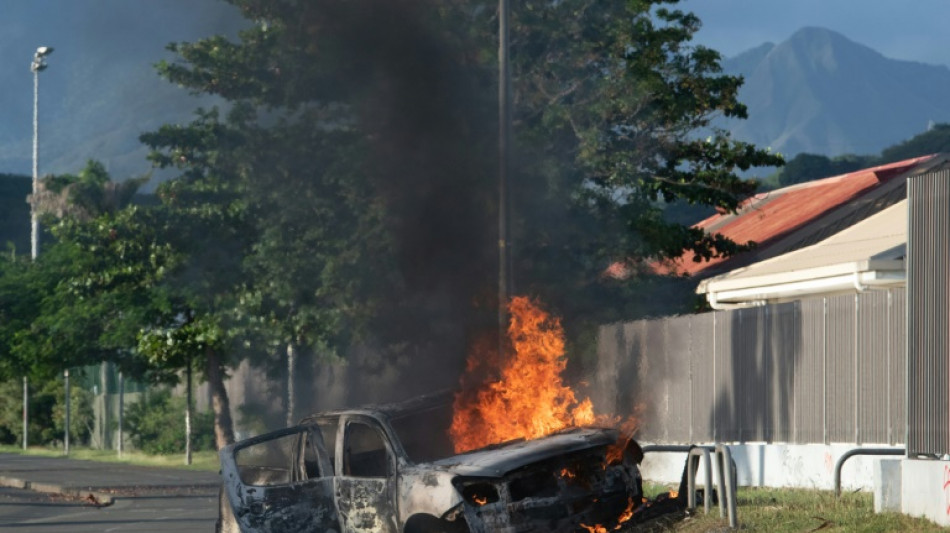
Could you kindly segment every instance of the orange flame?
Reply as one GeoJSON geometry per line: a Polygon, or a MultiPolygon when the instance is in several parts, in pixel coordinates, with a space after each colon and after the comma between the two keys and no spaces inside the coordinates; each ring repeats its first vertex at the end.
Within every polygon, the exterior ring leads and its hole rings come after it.
{"type": "MultiPolygon", "coordinates": [[[[566,367],[564,332],[559,321],[541,309],[537,303],[526,297],[515,297],[507,304],[510,320],[508,329],[509,353],[503,356],[486,344],[473,350],[467,361],[466,372],[462,379],[462,391],[455,396],[453,422],[449,432],[457,453],[515,439],[533,439],[573,426],[597,424],[619,426],[620,434],[617,442],[609,448],[604,466],[622,461],[638,425],[638,416],[632,416],[621,425],[619,417],[596,416],[589,398],[578,400],[573,389],[564,383],[561,375],[566,367]],[[479,379],[485,374],[493,376],[490,380],[479,379]]],[[[634,500],[630,498],[626,509],[618,518],[613,530],[617,530],[634,516],[634,500]]],[[[609,529],[599,524],[592,526],[580,525],[591,533],[607,533],[609,529]]],[[[560,473],[563,479],[573,479],[577,473],[565,467],[560,473]]],[[[475,503],[483,505],[482,499],[475,497],[475,503]]]]}
{"type": "Polygon", "coordinates": [[[634,513],[634,508],[635,504],[633,499],[631,496],[628,500],[628,505],[624,511],[617,520],[618,527],[619,529],[619,525],[628,521],[633,517],[634,513]]]}
{"type": "Polygon", "coordinates": [[[515,439],[534,439],[572,426],[587,425],[595,422],[592,402],[587,398],[579,401],[570,387],[564,384],[561,375],[567,365],[564,355],[564,334],[559,319],[552,317],[527,297],[515,297],[508,304],[510,320],[508,331],[511,351],[503,360],[487,350],[474,351],[469,357],[467,366],[469,374],[480,368],[497,369],[498,374],[495,380],[483,384],[474,391],[464,391],[456,396],[453,421],[450,432],[457,453],[515,439]]]}

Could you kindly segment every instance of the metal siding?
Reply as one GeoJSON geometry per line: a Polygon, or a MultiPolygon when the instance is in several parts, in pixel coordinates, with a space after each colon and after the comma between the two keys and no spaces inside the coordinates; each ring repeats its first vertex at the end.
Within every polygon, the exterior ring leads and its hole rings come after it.
{"type": "Polygon", "coordinates": [[[907,272],[908,276],[908,455],[942,455],[950,452],[947,429],[950,422],[950,408],[948,400],[948,331],[950,324],[948,313],[948,237],[950,233],[950,197],[948,189],[949,171],[942,171],[911,178],[908,182],[909,215],[907,272]]]}
{"type": "Polygon", "coordinates": [[[601,349],[622,352],[608,355],[598,368],[616,374],[617,415],[633,414],[641,404],[644,410],[640,439],[661,442],[718,442],[763,441],[805,443],[835,442],[904,443],[903,393],[905,352],[904,290],[809,300],[765,307],[627,323],[618,328],[602,327],[601,349]]]}
{"type": "Polygon", "coordinates": [[[888,407],[887,403],[889,394],[887,374],[888,364],[888,293],[876,291],[858,294],[857,352],[856,397],[857,419],[858,423],[856,443],[888,443],[888,407]]]}
{"type": "Polygon", "coordinates": [[[794,398],[794,379],[795,371],[801,352],[800,346],[801,328],[800,303],[795,302],[773,306],[770,315],[770,342],[771,354],[769,372],[770,390],[772,410],[770,414],[772,422],[770,440],[774,442],[793,442],[794,398]]]}
{"type": "Polygon", "coordinates": [[[794,412],[795,428],[793,441],[797,443],[819,443],[825,441],[825,362],[825,326],[824,315],[825,303],[823,299],[811,299],[800,302],[801,323],[800,354],[794,372],[794,412]]]}
{"type": "Polygon", "coordinates": [[[732,333],[733,323],[738,321],[736,312],[716,312],[715,338],[716,352],[715,368],[716,384],[716,396],[711,415],[714,425],[713,440],[717,442],[732,442],[740,440],[737,411],[737,399],[742,397],[737,389],[737,381],[732,371],[732,364],[734,352],[733,348],[735,344],[732,333]]]}
{"type": "Polygon", "coordinates": [[[667,423],[667,442],[688,442],[690,437],[690,410],[691,406],[690,361],[691,329],[691,317],[687,316],[669,318],[667,322],[666,353],[667,365],[664,380],[667,385],[668,402],[667,423]]]}
{"type": "Polygon", "coordinates": [[[855,438],[855,415],[854,402],[855,398],[854,375],[855,365],[854,348],[855,330],[854,326],[855,308],[855,297],[850,295],[828,298],[827,333],[828,348],[826,362],[826,371],[828,375],[827,403],[828,413],[828,438],[830,442],[853,442],[855,438]]]}
{"type": "Polygon", "coordinates": [[[907,304],[906,290],[902,288],[889,291],[888,341],[887,384],[888,398],[887,403],[889,410],[889,433],[887,442],[893,445],[906,442],[907,415],[906,408],[907,390],[906,381],[907,359],[907,324],[906,320],[907,304]]]}
{"type": "Polygon", "coordinates": [[[690,372],[692,389],[690,413],[691,417],[689,442],[713,441],[713,429],[711,411],[716,399],[714,330],[716,313],[707,313],[693,316],[691,324],[691,368],[690,372]]]}
{"type": "Polygon", "coordinates": [[[663,420],[656,415],[654,399],[658,394],[651,386],[652,359],[648,354],[648,332],[652,326],[654,330],[660,325],[653,321],[641,320],[624,325],[624,338],[635,379],[620,405],[626,404],[629,413],[621,412],[620,414],[631,414],[637,411],[639,405],[643,406],[641,430],[640,437],[646,440],[658,440],[662,428],[658,426],[658,422],[663,420]]]}

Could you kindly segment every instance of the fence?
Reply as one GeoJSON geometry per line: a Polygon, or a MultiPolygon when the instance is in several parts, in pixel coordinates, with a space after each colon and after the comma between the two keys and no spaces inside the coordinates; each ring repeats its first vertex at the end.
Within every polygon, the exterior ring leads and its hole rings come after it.
{"type": "Polygon", "coordinates": [[[641,411],[642,422],[640,440],[671,443],[714,442],[851,443],[901,444],[905,442],[906,298],[903,288],[822,298],[759,307],[609,325],[601,328],[593,399],[599,409],[623,415],[641,411]]]}
{"type": "Polygon", "coordinates": [[[909,413],[908,454],[941,456],[950,453],[950,349],[950,247],[950,169],[911,178],[908,182],[909,220],[907,261],[909,322],[912,326],[909,339],[909,413]]]}

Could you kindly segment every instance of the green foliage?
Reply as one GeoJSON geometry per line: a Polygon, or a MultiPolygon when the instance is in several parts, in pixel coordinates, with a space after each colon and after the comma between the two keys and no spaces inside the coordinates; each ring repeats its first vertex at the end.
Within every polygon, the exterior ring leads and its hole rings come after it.
{"type": "MultiPolygon", "coordinates": [[[[127,406],[125,419],[130,439],[136,448],[150,454],[163,454],[180,453],[185,451],[185,399],[181,397],[173,397],[167,389],[148,394],[140,401],[127,406]]],[[[192,450],[214,450],[213,414],[209,412],[200,413],[192,412],[192,450]]]]}
{"type": "Polygon", "coordinates": [[[925,132],[915,136],[908,140],[885,149],[880,155],[879,164],[883,164],[941,152],[950,152],[950,123],[936,124],[925,132]]]}
{"type": "Polygon", "coordinates": [[[785,186],[830,177],[866,168],[937,153],[950,151],[950,124],[936,124],[927,131],[883,150],[880,155],[844,155],[831,158],[822,155],[803,153],[797,155],[786,163],[785,167],[778,173],[778,185],[785,186]]]}
{"type": "MultiPolygon", "coordinates": [[[[239,311],[240,326],[272,345],[293,343],[324,352],[348,346],[372,322],[374,335],[385,335],[382,324],[468,319],[444,310],[425,316],[426,298],[440,297],[467,307],[492,287],[497,211],[494,159],[496,126],[484,118],[495,116],[495,6],[489,2],[338,3],[231,0],[255,25],[240,34],[239,43],[218,37],[171,46],[182,61],[159,64],[162,75],[197,92],[217,94],[238,104],[226,121],[205,112],[190,126],[165,128],[142,139],[155,149],[154,162],[183,169],[179,187],[221,186],[243,197],[250,245],[239,311]]],[[[628,313],[632,287],[604,286],[603,270],[615,260],[637,265],[689,251],[698,259],[730,254],[745,248],[721,237],[707,235],[663,216],[663,201],[734,209],[756,184],[738,177],[738,170],[781,164],[781,157],[731,139],[721,130],[696,138],[715,116],[745,117],[745,108],[735,99],[741,79],[721,74],[719,53],[689,43],[700,24],[694,15],[671,9],[669,1],[610,2],[571,0],[557,3],[528,1],[516,4],[512,16],[515,159],[511,182],[512,273],[523,289],[540,295],[573,318],[594,311],[602,320],[628,313]]],[[[402,326],[390,330],[396,337],[419,328],[402,326]]]]}
{"type": "Polygon", "coordinates": [[[863,156],[847,155],[831,158],[821,155],[802,153],[789,160],[779,174],[778,182],[781,186],[785,186],[838,175],[847,173],[878,164],[876,158],[869,156],[863,156]]]}
{"type": "MultiPolygon", "coordinates": [[[[64,386],[61,380],[46,381],[38,387],[33,383],[30,393],[29,441],[31,445],[41,444],[45,446],[62,444],[64,437],[65,409],[64,386]]],[[[0,444],[19,444],[22,440],[23,431],[22,418],[22,380],[7,380],[0,382],[0,444]]],[[[70,390],[70,442],[77,445],[88,444],[93,420],[92,393],[72,384],[70,390]]]]}

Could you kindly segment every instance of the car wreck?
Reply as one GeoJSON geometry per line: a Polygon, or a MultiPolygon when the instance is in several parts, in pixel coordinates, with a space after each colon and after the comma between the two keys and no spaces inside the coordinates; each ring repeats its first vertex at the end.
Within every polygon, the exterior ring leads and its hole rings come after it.
{"type": "Polygon", "coordinates": [[[223,482],[218,531],[273,532],[309,531],[410,533],[467,532],[589,531],[594,523],[615,527],[620,516],[642,501],[642,484],[638,464],[643,455],[635,441],[628,441],[614,459],[608,459],[608,451],[619,443],[616,430],[596,428],[572,428],[533,440],[515,440],[456,455],[447,431],[452,419],[452,394],[439,394],[400,404],[325,412],[304,418],[298,425],[230,445],[220,451],[223,482]]]}

